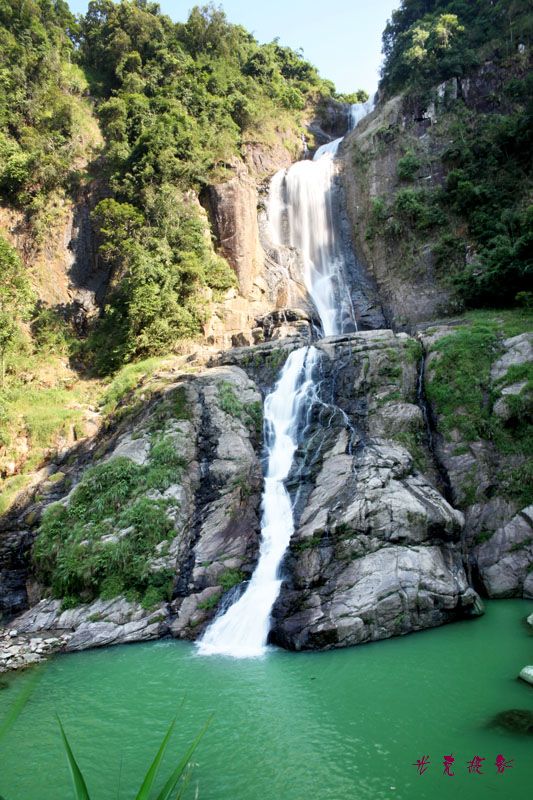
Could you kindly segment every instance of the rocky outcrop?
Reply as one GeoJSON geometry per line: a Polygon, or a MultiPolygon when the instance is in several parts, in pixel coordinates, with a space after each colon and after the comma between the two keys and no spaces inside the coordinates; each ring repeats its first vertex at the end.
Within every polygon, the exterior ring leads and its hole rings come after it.
{"type": "Polygon", "coordinates": [[[417,348],[413,339],[387,331],[376,331],[325,340],[318,345],[324,354],[322,365],[324,385],[335,387],[327,400],[329,411],[327,434],[322,437],[322,453],[313,430],[309,431],[313,448],[296,467],[298,475],[306,475],[312,487],[300,504],[299,521],[285,565],[282,590],[274,612],[273,641],[295,649],[343,646],[387,637],[435,625],[479,611],[477,595],[469,586],[462,564],[460,538],[464,517],[447,503],[422,470],[432,475],[430,456],[424,441],[424,424],[420,409],[415,405],[417,348]],[[417,454],[417,467],[408,447],[417,454]]]}
{"type": "Polygon", "coordinates": [[[506,524],[496,530],[492,536],[474,549],[473,554],[482,583],[489,597],[500,598],[522,596],[526,598],[533,598],[533,572],[531,568],[533,561],[533,506],[529,506],[518,513],[506,524]]]}
{"type": "MultiPolygon", "coordinates": [[[[243,146],[243,160],[235,159],[228,167],[228,174],[223,182],[211,185],[201,194],[201,202],[207,211],[217,250],[231,265],[237,275],[238,291],[229,291],[223,302],[215,305],[204,332],[208,343],[221,347],[230,347],[238,343],[253,344],[252,328],[256,327],[255,319],[276,309],[289,305],[294,292],[295,281],[272,262],[263,246],[258,215],[269,180],[275,172],[288,167],[300,154],[301,143],[293,131],[278,131],[278,138],[271,144],[249,142],[243,146]]],[[[306,291],[300,288],[296,291],[299,298],[306,291]]]]}
{"type": "MultiPolygon", "coordinates": [[[[293,649],[340,647],[407,633],[482,612],[479,599],[468,583],[463,560],[463,517],[441,494],[423,416],[417,401],[419,344],[406,334],[378,329],[333,337],[314,343],[319,352],[319,395],[304,423],[306,427],[287,485],[295,501],[296,529],[284,563],[281,594],[274,610],[273,641],[293,649]]],[[[272,386],[289,351],[308,342],[307,331],[297,331],[295,336],[222,352],[207,369],[191,365],[189,374],[170,371],[154,375],[156,390],[141,410],[123,418],[116,429],[106,434],[64,475],[71,483],[69,494],[55,486],[53,497],[68,505],[90,462],[128,461],[143,469],[151,467],[154,435],[165,437],[184,464],[166,488],[147,492],[149,500],[165,502],[173,535],[155,547],[147,562],[151,571],[169,571],[174,575],[171,599],[148,607],[122,596],[108,600],[98,599],[69,610],[47,595],[47,589],[32,582],[28,559],[22,560],[17,580],[30,587],[31,608],[6,626],[4,666],[23,664],[56,649],[71,650],[169,635],[198,638],[213,615],[243,589],[257,561],[261,486],[261,396],[272,386]]],[[[13,520],[31,543],[40,522],[31,506],[13,520]]],[[[104,538],[112,544],[130,533],[118,526],[104,538]]]]}
{"type": "Polygon", "coordinates": [[[123,597],[105,601],[101,600],[73,609],[62,610],[61,600],[44,600],[17,618],[13,625],[0,639],[0,672],[25,667],[43,660],[51,653],[60,651],[67,652],[79,651],[95,647],[156,639],[168,632],[167,613],[165,606],[148,611],[137,604],[128,603],[123,597]]]}
{"type": "Polygon", "coordinates": [[[289,575],[276,609],[276,623],[273,633],[274,641],[295,649],[351,645],[437,625],[474,610],[476,595],[468,586],[457,546],[463,520],[413,467],[412,460],[404,448],[377,441],[370,443],[358,455],[345,454],[345,437],[341,437],[334,448],[325,455],[324,462],[292,543],[287,571],[289,575]]]}
{"type": "MultiPolygon", "coordinates": [[[[1,609],[8,618],[30,602],[33,608],[9,622],[9,628],[28,640],[18,643],[21,666],[25,663],[22,653],[33,653],[27,642],[38,634],[61,641],[53,646],[69,650],[153,638],[169,632],[171,621],[173,635],[193,637],[199,625],[211,616],[224,594],[253,571],[259,540],[258,510],[261,486],[260,450],[260,394],[244,372],[236,366],[222,366],[176,378],[171,372],[151,403],[132,417],[127,415],[111,435],[104,435],[84,452],[63,475],[63,480],[47,498],[68,505],[76,487],[82,485],[87,466],[108,463],[118,459],[144,469],[152,464],[154,442],[163,438],[186,467],[177,469],[171,483],[158,490],[156,482],[145,498],[164,505],[173,530],[171,538],[165,537],[154,549],[146,565],[152,572],[174,575],[172,600],[154,607],[146,607],[122,597],[88,603],[71,610],[64,608],[59,600],[49,600],[47,587],[34,584],[30,558],[31,544],[38,533],[43,502],[24,507],[0,535],[4,587],[1,609]],[[71,485],[67,495],[61,486],[71,485]]],[[[114,527],[111,533],[104,533],[100,543],[112,545],[132,531],[114,527]]]]}
{"type": "Polygon", "coordinates": [[[470,72],[469,77],[453,78],[423,93],[409,92],[378,103],[374,111],[362,120],[344,142],[341,151],[348,212],[353,228],[357,255],[376,280],[388,323],[407,330],[419,322],[457,313],[463,308],[449,277],[475,261],[475,243],[469,242],[454,254],[449,251],[444,259],[438,245],[448,237],[465,238],[465,230],[461,219],[450,222],[441,211],[435,225],[418,225],[394,205],[401,190],[407,193],[406,202],[419,200],[433,191],[436,199],[451,166],[445,155],[451,144],[451,131],[462,114],[500,114],[513,112],[512,95],[504,89],[516,77],[525,78],[524,68],[510,63],[504,67],[488,63],[470,72]]]}
{"type": "MultiPolygon", "coordinates": [[[[516,380],[513,376],[527,370],[533,361],[533,334],[526,333],[494,341],[489,352],[492,362],[484,375],[458,375],[459,381],[477,380],[481,386],[483,407],[476,412],[482,415],[483,425],[462,425],[470,420],[464,408],[459,407],[453,416],[444,413],[438,402],[433,401],[430,409],[434,431],[433,440],[435,456],[447,477],[452,502],[465,513],[464,544],[469,553],[469,569],[477,586],[490,597],[518,597],[533,598],[533,508],[523,502],[522,497],[527,494],[527,483],[532,454],[527,451],[527,432],[522,429],[523,421],[529,418],[532,400],[531,389],[527,380],[516,380]],[[491,435],[483,438],[478,434],[483,427],[491,435]]],[[[463,324],[451,322],[434,325],[420,332],[420,339],[427,354],[425,370],[426,383],[431,386],[441,359],[440,344],[464,329],[463,324]]]]}
{"type": "Polygon", "coordinates": [[[108,269],[99,264],[89,215],[102,196],[102,188],[97,181],[81,189],[72,198],[60,195],[50,200],[50,218],[45,230],[34,229],[43,223],[30,223],[22,212],[10,207],[0,207],[0,230],[17,250],[23,260],[31,269],[31,280],[38,298],[43,304],[57,308],[74,323],[79,333],[85,333],[88,319],[95,315],[103,302],[108,281],[108,269]]]}
{"type": "Polygon", "coordinates": [[[212,225],[220,253],[224,256],[235,270],[238,280],[240,294],[251,300],[260,298],[261,287],[257,282],[258,277],[262,275],[264,256],[260,247],[257,220],[258,197],[256,184],[244,164],[235,161],[233,178],[223,183],[210,186],[205,196],[212,225]]]}
{"type": "MultiPolygon", "coordinates": [[[[460,542],[464,516],[448,504],[435,487],[437,480],[425,436],[424,420],[417,399],[417,364],[421,353],[416,341],[405,335],[382,330],[333,337],[315,343],[320,352],[321,394],[308,425],[302,451],[298,453],[288,483],[294,495],[298,524],[283,568],[284,582],[275,608],[272,641],[294,649],[342,646],[397,635],[481,612],[478,596],[469,586],[463,566],[460,542]]],[[[238,363],[260,386],[269,381],[272,358],[281,363],[290,350],[306,342],[295,338],[222,354],[222,361],[238,363]]]]}

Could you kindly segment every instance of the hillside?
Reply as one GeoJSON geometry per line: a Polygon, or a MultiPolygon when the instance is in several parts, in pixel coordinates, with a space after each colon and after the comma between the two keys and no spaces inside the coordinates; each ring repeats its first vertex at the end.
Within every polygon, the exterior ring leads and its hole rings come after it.
{"type": "MultiPolygon", "coordinates": [[[[2,105],[0,112],[0,259],[12,276],[0,284],[2,381],[0,396],[0,474],[5,481],[0,510],[4,510],[46,456],[63,450],[94,431],[101,420],[98,404],[108,378],[129,363],[190,348],[194,342],[227,340],[272,306],[263,286],[252,297],[247,276],[240,274],[235,245],[223,252],[233,264],[214,251],[214,232],[221,241],[225,231],[212,226],[198,198],[206,205],[209,187],[221,186],[222,195],[237,183],[236,211],[223,209],[229,228],[242,207],[256,226],[257,182],[300,155],[303,122],[320,114],[327,128],[330,114],[342,106],[333,89],[303,57],[277,44],[259,45],[245,29],[228,23],[223,12],[212,7],[194,8],[186,24],[176,24],[146,2],[92,2],[85,18],[75,19],[64,2],[5,3],[0,10],[2,105]]],[[[209,212],[217,216],[216,199],[209,212]]]]}
{"type": "Polygon", "coordinates": [[[247,653],[246,631],[263,619],[253,653],[262,653],[268,639],[290,649],[329,649],[387,638],[483,614],[482,598],[533,596],[531,242],[531,17],[526,3],[404,0],[384,32],[384,68],[375,108],[350,130],[364,93],[341,97],[302,57],[275,42],[262,46],[215,7],[193,9],[187,23],[175,24],[147,2],[92,2],[86,17],[74,21],[64,6],[42,1],[3,22],[14,43],[31,41],[16,26],[42,31],[39,52],[45,54],[38,86],[48,85],[57,106],[82,109],[83,126],[43,115],[7,130],[14,164],[27,164],[20,181],[4,197],[2,320],[6,370],[2,396],[3,469],[8,489],[0,539],[1,607],[7,619],[18,613],[15,666],[24,665],[32,635],[50,635],[50,650],[67,650],[168,636],[198,640],[214,619],[224,620],[215,653],[247,653]],[[58,138],[51,152],[66,161],[53,186],[39,176],[38,141],[49,141],[50,125],[58,138]],[[59,209],[48,238],[38,246],[42,210],[59,209]],[[257,571],[266,587],[258,610],[252,605],[257,571]],[[77,92],[60,77],[70,62],[69,75],[84,76],[77,92]],[[38,283],[38,263],[50,264],[50,278],[38,283]],[[276,554],[266,570],[257,567],[270,551],[276,554]],[[24,238],[17,239],[14,220],[24,221],[24,238]]]}

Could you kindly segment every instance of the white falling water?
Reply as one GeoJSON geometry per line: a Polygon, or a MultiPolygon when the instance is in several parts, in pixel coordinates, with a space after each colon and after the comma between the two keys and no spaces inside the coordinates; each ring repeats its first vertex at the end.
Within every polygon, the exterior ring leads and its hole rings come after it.
{"type": "Polygon", "coordinates": [[[334,159],[342,139],[338,139],[319,148],[312,161],[308,160],[299,161],[286,170],[279,171],[272,180],[269,196],[268,217],[273,242],[280,245],[287,244],[297,249],[301,256],[303,268],[303,280],[320,318],[324,336],[330,336],[342,332],[339,277],[342,266],[342,256],[335,232],[332,202],[332,189],[335,172],[334,159]],[[285,215],[287,219],[286,232],[283,226],[285,215]]]}
{"type": "Polygon", "coordinates": [[[246,591],[235,604],[212,624],[199,644],[200,654],[225,654],[237,657],[251,657],[261,655],[266,643],[270,625],[270,613],[279,592],[281,581],[278,572],[280,563],[287,548],[294,530],[291,500],[284,483],[289,474],[297,444],[298,427],[311,402],[315,389],[312,372],[319,352],[313,347],[304,347],[291,352],[274,389],[265,400],[264,413],[267,436],[268,465],[265,480],[262,502],[262,538],[258,564],[246,591]]]}
{"type": "Polygon", "coordinates": [[[352,130],[357,126],[358,122],[370,113],[374,107],[374,103],[373,99],[370,99],[364,103],[353,104],[350,109],[349,120],[349,129],[352,130]]]}
{"type": "MultiPolygon", "coordinates": [[[[271,611],[278,596],[281,584],[279,569],[294,530],[293,508],[285,483],[290,472],[302,422],[316,398],[316,386],[313,379],[313,371],[319,352],[312,346],[298,349],[290,353],[277,383],[265,400],[264,411],[266,436],[267,466],[262,500],[261,543],[258,563],[246,591],[223,615],[216,618],[198,644],[199,653],[204,655],[219,654],[237,657],[252,657],[261,655],[265,651],[270,625],[271,611]]],[[[342,252],[335,234],[337,228],[333,216],[332,195],[335,172],[334,160],[342,138],[319,147],[313,159],[298,162],[288,169],[278,172],[271,181],[268,210],[269,225],[273,242],[280,245],[288,244],[298,249],[302,256],[304,282],[319,315],[324,336],[342,334],[346,323],[346,299],[351,294],[343,279],[344,268],[342,252]],[[284,232],[286,219],[288,240],[284,232]]],[[[351,128],[365,114],[356,106],[351,109],[351,128]]],[[[348,302],[349,322],[355,327],[353,310],[348,302]]]]}

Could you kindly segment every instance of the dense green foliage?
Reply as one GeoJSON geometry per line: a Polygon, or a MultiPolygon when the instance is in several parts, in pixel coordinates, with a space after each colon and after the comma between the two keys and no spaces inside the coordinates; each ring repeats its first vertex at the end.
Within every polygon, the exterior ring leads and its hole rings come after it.
{"type": "Polygon", "coordinates": [[[474,243],[475,257],[459,271],[456,281],[460,293],[468,305],[493,305],[512,304],[519,292],[530,292],[533,288],[533,222],[531,154],[533,143],[533,79],[515,80],[508,87],[508,92],[520,101],[512,113],[480,115],[458,109],[451,128],[452,142],[441,158],[448,170],[441,203],[452,214],[458,225],[467,223],[467,236],[462,243],[464,251],[469,241],[474,243]]]}
{"type": "Polygon", "coordinates": [[[20,207],[37,223],[40,213],[46,213],[45,207],[52,191],[65,188],[72,178],[73,163],[84,147],[86,136],[86,112],[82,97],[87,88],[87,82],[82,71],[74,62],[73,40],[77,34],[77,23],[63,0],[1,0],[0,5],[0,196],[20,207]]]}
{"type": "Polygon", "coordinates": [[[14,346],[19,332],[17,322],[27,314],[34,300],[33,292],[25,269],[17,253],[0,234],[0,387],[4,389],[5,367],[5,357],[8,350],[14,346]]]}
{"type": "Polygon", "coordinates": [[[316,70],[298,54],[276,43],[261,46],[242,27],[230,24],[222,11],[211,6],[193,9],[186,24],[175,24],[159,12],[157,4],[127,0],[117,4],[102,0],[92,1],[80,27],[80,58],[91,77],[92,90],[98,97],[98,111],[106,143],[105,160],[108,182],[114,198],[100,202],[93,216],[100,238],[100,255],[111,270],[112,286],[104,316],[89,343],[96,368],[105,373],[132,359],[168,352],[177,341],[197,335],[205,318],[205,287],[219,294],[235,284],[233,273],[224,261],[213,254],[194,204],[186,199],[187,190],[198,191],[203,185],[223,174],[227,164],[239,155],[242,144],[249,138],[264,137],[280,118],[297,128],[299,114],[314,93],[333,93],[332,84],[321,81],[316,70]]]}
{"type": "Polygon", "coordinates": [[[533,40],[533,14],[529,0],[402,0],[400,8],[393,12],[383,34],[383,50],[385,58],[380,87],[388,96],[409,86],[417,88],[427,88],[451,77],[465,75],[488,59],[501,60],[515,55],[519,45],[530,46],[533,40]]]}
{"type": "Polygon", "coordinates": [[[82,180],[98,174],[102,199],[92,215],[102,265],[109,269],[110,281],[104,312],[79,356],[100,374],[108,374],[129,361],[171,351],[180,340],[197,336],[206,320],[208,303],[235,285],[235,276],[226,262],[215,255],[195,197],[208,182],[223,179],[231,162],[240,157],[243,145],[251,141],[274,142],[279,130],[292,131],[297,142],[302,109],[335,91],[301,55],[275,42],[260,46],[244,28],[229,23],[222,10],[212,6],[194,7],[187,22],[176,24],[160,12],[158,5],[144,0],[93,0],[85,16],[75,20],[64,0],[3,0],[0,6],[0,197],[24,211],[34,228],[34,243],[44,242],[54,211],[52,196],[64,196],[82,180]],[[97,113],[105,141],[97,165],[90,164],[99,135],[92,112],[97,113]]]}
{"type": "MultiPolygon", "coordinates": [[[[518,0],[474,0],[404,0],[386,27],[383,39],[385,58],[380,89],[385,95],[403,91],[410,108],[427,108],[432,102],[436,117],[429,133],[433,144],[429,148],[419,140],[407,143],[396,168],[400,187],[396,197],[375,199],[367,237],[386,236],[402,249],[404,264],[408,264],[424,244],[430,240],[438,280],[454,288],[457,300],[466,307],[514,305],[518,301],[527,303],[533,289],[533,223],[531,153],[533,142],[533,81],[528,71],[533,25],[533,13],[529,3],[518,0]],[[449,85],[438,93],[435,86],[446,79],[470,77],[472,97],[455,96],[449,85]],[[428,176],[443,175],[439,181],[428,183],[428,176]]],[[[395,132],[386,131],[389,146],[394,144],[395,132]]]]}
{"type": "Polygon", "coordinates": [[[172,574],[166,570],[151,570],[150,560],[156,556],[155,546],[171,539],[176,535],[168,515],[169,501],[150,499],[145,493],[155,490],[164,491],[174,482],[185,466],[169,439],[155,435],[152,439],[149,463],[142,467],[125,457],[114,458],[88,470],[70,498],[68,505],[58,503],[48,507],[43,517],[41,528],[34,547],[34,559],[39,577],[51,588],[54,596],[62,598],[66,605],[90,601],[98,597],[109,598],[123,593],[131,600],[140,600],[148,608],[170,597],[172,574]]]}

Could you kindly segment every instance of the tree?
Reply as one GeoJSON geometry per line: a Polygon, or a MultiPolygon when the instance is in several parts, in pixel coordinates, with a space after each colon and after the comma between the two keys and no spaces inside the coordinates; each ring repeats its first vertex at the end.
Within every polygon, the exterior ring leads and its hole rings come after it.
{"type": "Polygon", "coordinates": [[[35,297],[25,268],[16,252],[0,234],[0,381],[3,389],[5,381],[5,358],[8,351],[13,345],[16,340],[19,321],[25,318],[33,305],[35,297]]]}

